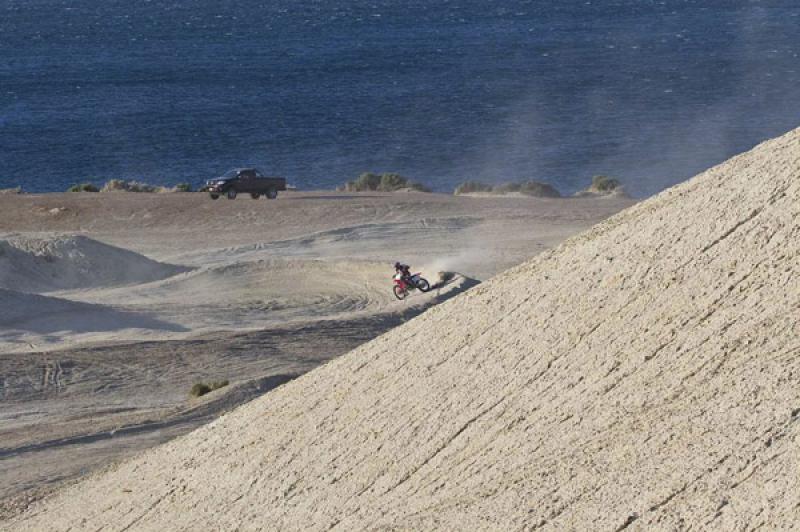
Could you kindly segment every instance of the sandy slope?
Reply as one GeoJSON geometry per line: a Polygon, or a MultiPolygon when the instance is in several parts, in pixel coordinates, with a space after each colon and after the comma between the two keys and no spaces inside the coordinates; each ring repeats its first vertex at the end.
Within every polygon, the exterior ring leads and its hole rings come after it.
{"type": "Polygon", "coordinates": [[[103,337],[120,337],[120,330],[139,331],[133,334],[143,334],[143,330],[158,331],[163,334],[188,331],[185,328],[138,313],[114,309],[106,306],[73,301],[66,299],[14,291],[0,288],[0,351],[14,351],[34,346],[33,341],[40,345],[46,341],[60,346],[68,342],[93,341],[103,337]]]}
{"type": "Polygon", "coordinates": [[[318,317],[331,318],[344,313],[382,310],[398,303],[388,287],[391,273],[383,263],[349,261],[287,260],[269,258],[255,261],[237,261],[224,265],[200,268],[185,274],[131,288],[92,291],[73,294],[82,300],[97,303],[110,303],[121,302],[125,308],[147,310],[195,330],[205,327],[220,329],[232,329],[318,317]]]}
{"type": "Polygon", "coordinates": [[[360,345],[474,284],[460,275],[430,295],[415,294],[405,302],[395,301],[390,290],[391,263],[400,258],[434,278],[440,270],[454,270],[484,278],[531,256],[632,203],[619,200],[474,199],[422,194],[338,194],[313,192],[284,194],[276,201],[211,201],[203,194],[65,194],[0,196],[0,479],[0,520],[59,482],[187,432],[227,410],[360,345]],[[187,392],[194,382],[223,379],[232,382],[207,401],[190,399],[187,392]]]}
{"type": "Polygon", "coordinates": [[[558,247],[454,299],[200,429],[65,490],[3,527],[8,530],[341,529],[585,529],[787,528],[800,520],[800,343],[796,316],[800,305],[800,131],[794,131],[622,213],[558,247]]]}
{"type": "MultiPolygon", "coordinates": [[[[307,260],[252,259],[247,261],[194,269],[182,268],[163,280],[105,288],[86,288],[53,292],[47,297],[0,288],[0,353],[43,350],[106,341],[150,340],[184,338],[211,331],[232,330],[250,330],[292,322],[391,311],[402,305],[426,304],[428,295],[416,294],[405,303],[397,302],[390,290],[389,274],[384,263],[307,260]]],[[[39,275],[24,275],[31,270],[14,268],[19,278],[35,278],[39,275]]]]}
{"type": "Polygon", "coordinates": [[[137,284],[166,278],[189,269],[183,267],[160,263],[130,251],[101,243],[81,235],[30,238],[22,235],[0,240],[0,288],[39,293],[81,288],[90,288],[137,284]]]}
{"type": "Polygon", "coordinates": [[[108,194],[26,195],[0,198],[0,288],[107,306],[109,313],[125,315],[117,328],[98,323],[91,316],[61,313],[63,324],[52,316],[46,327],[16,327],[39,320],[37,307],[28,305],[28,319],[18,315],[13,323],[0,323],[0,353],[46,350],[95,342],[173,339],[213,330],[251,330],[290,320],[317,319],[352,312],[378,312],[392,302],[390,279],[392,262],[400,259],[433,278],[441,271],[460,271],[471,277],[485,278],[528,257],[632,203],[625,200],[479,200],[430,194],[363,194],[288,193],[276,201],[210,201],[205,194],[108,194]]]}

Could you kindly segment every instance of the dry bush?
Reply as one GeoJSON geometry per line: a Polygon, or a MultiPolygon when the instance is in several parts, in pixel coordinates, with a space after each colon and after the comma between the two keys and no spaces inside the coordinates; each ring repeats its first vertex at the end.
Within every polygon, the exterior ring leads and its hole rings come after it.
{"type": "Polygon", "coordinates": [[[369,191],[373,191],[377,190],[381,182],[381,176],[370,172],[365,172],[353,181],[346,182],[345,189],[348,191],[354,192],[369,191]]]}
{"type": "Polygon", "coordinates": [[[210,385],[212,391],[226,386],[230,383],[229,382],[226,378],[226,380],[217,381],[213,381],[210,385]]]}
{"type": "Polygon", "coordinates": [[[620,181],[612,177],[601,175],[593,176],[591,185],[587,188],[574,194],[579,197],[586,196],[597,196],[610,195],[627,197],[624,187],[620,181]]]}
{"type": "Polygon", "coordinates": [[[559,191],[549,184],[535,181],[519,182],[509,182],[496,185],[489,185],[484,183],[473,181],[467,181],[457,186],[454,192],[455,195],[475,193],[485,193],[501,195],[506,194],[522,194],[535,197],[550,197],[552,198],[561,197],[559,191]]]}
{"type": "Polygon", "coordinates": [[[136,181],[126,181],[119,179],[110,179],[102,188],[99,192],[141,192],[145,193],[164,192],[169,190],[164,187],[152,185],[136,181]]]}
{"type": "Polygon", "coordinates": [[[200,397],[215,390],[219,389],[228,385],[230,381],[226,380],[219,381],[213,381],[209,383],[199,382],[195,383],[192,387],[189,392],[192,397],[200,397]]]}
{"type": "Polygon", "coordinates": [[[492,191],[493,187],[487,184],[475,181],[467,181],[460,184],[456,187],[454,191],[454,195],[485,192],[487,193],[492,191]]]}
{"type": "Polygon", "coordinates": [[[394,173],[389,173],[377,174],[370,172],[365,172],[353,181],[349,181],[344,185],[336,188],[341,191],[356,192],[372,191],[391,192],[401,190],[414,190],[424,192],[431,192],[426,186],[420,183],[411,181],[407,178],[401,175],[394,173]]]}
{"type": "Polygon", "coordinates": [[[204,395],[210,392],[211,390],[210,386],[201,382],[199,382],[194,384],[190,390],[190,395],[194,397],[199,397],[204,395]]]}
{"type": "Polygon", "coordinates": [[[81,184],[76,184],[70,187],[66,192],[90,192],[95,193],[100,190],[94,185],[90,183],[83,183],[81,184]]]}
{"type": "Polygon", "coordinates": [[[381,175],[380,183],[378,186],[378,190],[385,191],[393,191],[408,187],[408,179],[398,174],[390,173],[385,173],[381,175]]]}
{"type": "Polygon", "coordinates": [[[616,190],[622,186],[620,182],[616,179],[607,176],[601,175],[597,175],[592,178],[592,184],[590,188],[599,192],[610,192],[616,190]]]}

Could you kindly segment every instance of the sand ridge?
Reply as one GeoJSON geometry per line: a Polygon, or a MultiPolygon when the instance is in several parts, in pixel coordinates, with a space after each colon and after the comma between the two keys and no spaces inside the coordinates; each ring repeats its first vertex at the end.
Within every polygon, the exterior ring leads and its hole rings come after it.
{"type": "Polygon", "coordinates": [[[384,335],[189,434],[66,489],[4,525],[4,529],[189,530],[197,527],[244,530],[321,529],[577,529],[788,528],[800,519],[800,346],[796,317],[800,302],[800,228],[800,129],[766,143],[622,213],[550,251],[428,311],[384,335]]]}

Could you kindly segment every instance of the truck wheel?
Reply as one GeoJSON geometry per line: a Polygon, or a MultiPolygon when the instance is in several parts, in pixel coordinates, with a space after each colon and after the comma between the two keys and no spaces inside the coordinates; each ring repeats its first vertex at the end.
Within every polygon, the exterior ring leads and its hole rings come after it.
{"type": "Polygon", "coordinates": [[[260,194],[258,193],[250,193],[251,198],[257,200],[260,196],[260,194]]]}
{"type": "Polygon", "coordinates": [[[219,194],[212,194],[214,193],[210,194],[210,198],[213,200],[216,200],[220,198],[219,194]]]}
{"type": "Polygon", "coordinates": [[[266,194],[267,198],[269,199],[273,199],[277,198],[278,192],[276,189],[269,189],[266,194]]]}
{"type": "Polygon", "coordinates": [[[237,195],[237,193],[235,189],[229,189],[227,193],[227,198],[231,200],[235,199],[237,195]]]}

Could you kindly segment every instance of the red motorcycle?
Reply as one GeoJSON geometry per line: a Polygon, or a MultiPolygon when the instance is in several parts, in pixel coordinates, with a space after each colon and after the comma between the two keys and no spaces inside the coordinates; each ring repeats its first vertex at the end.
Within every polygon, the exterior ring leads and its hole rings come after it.
{"type": "Polygon", "coordinates": [[[417,289],[424,293],[430,290],[430,283],[418,273],[414,274],[409,277],[404,277],[401,273],[397,273],[393,278],[394,284],[393,288],[394,294],[400,301],[406,298],[411,290],[417,289]]]}

